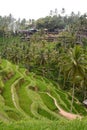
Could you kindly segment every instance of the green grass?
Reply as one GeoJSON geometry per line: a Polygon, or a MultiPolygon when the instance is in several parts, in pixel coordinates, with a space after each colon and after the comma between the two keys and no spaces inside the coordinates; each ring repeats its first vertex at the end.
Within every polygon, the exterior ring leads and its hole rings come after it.
{"type": "Polygon", "coordinates": [[[32,113],[31,113],[30,109],[32,102],[30,98],[29,98],[27,94],[26,85],[27,87],[29,83],[27,82],[29,81],[23,81],[25,82],[21,84],[20,82],[19,85],[16,86],[16,90],[17,94],[18,94],[20,107],[30,116],[33,117],[32,113]]]}
{"type": "Polygon", "coordinates": [[[63,120],[53,121],[49,121],[45,119],[46,120],[39,120],[31,119],[33,120],[22,121],[18,122],[20,121],[14,123],[6,124],[5,124],[1,122],[0,125],[0,130],[87,130],[87,120],[79,121],[81,120],[67,121],[63,120]]]}
{"type": "MultiPolygon", "coordinates": [[[[71,102],[68,98],[67,93],[66,94],[64,93],[60,90],[55,89],[57,90],[55,91],[59,94],[57,95],[60,95],[60,97],[62,100],[62,102],[63,100],[70,112],[71,106],[71,102]]],[[[73,108],[73,112],[75,113],[79,113],[77,111],[77,108],[76,110],[74,106],[73,108]]]]}
{"type": "Polygon", "coordinates": [[[38,108],[38,113],[44,117],[46,117],[48,119],[53,120],[57,120],[59,118],[54,117],[52,114],[45,110],[41,108],[38,108]]]}
{"type": "Polygon", "coordinates": [[[36,79],[36,85],[39,89],[41,92],[42,90],[42,92],[47,90],[47,87],[45,83],[38,79],[36,79]]]}
{"type": "Polygon", "coordinates": [[[49,109],[53,111],[57,110],[57,108],[54,103],[53,99],[50,97],[45,93],[39,93],[44,103],[49,109]]]}
{"type": "Polygon", "coordinates": [[[13,101],[12,100],[11,87],[11,86],[15,81],[16,80],[19,78],[19,75],[17,74],[13,76],[10,80],[5,83],[4,91],[2,95],[5,101],[5,103],[7,106],[14,107],[13,101]]]}
{"type": "Polygon", "coordinates": [[[81,114],[84,117],[85,114],[85,119],[82,119],[82,121],[77,120],[71,121],[68,120],[60,115],[59,116],[59,111],[54,102],[53,98],[54,98],[56,99],[58,105],[63,109],[68,112],[70,111],[71,103],[71,99],[72,99],[71,95],[64,91],[60,89],[59,85],[58,85],[54,82],[43,77],[37,75],[32,72],[32,73],[25,74],[27,70],[23,68],[19,68],[19,66],[17,66],[5,60],[2,60],[2,62],[0,65],[0,83],[2,87],[3,85],[3,90],[1,94],[0,95],[0,130],[26,130],[73,130],[86,130],[87,128],[86,121],[86,114],[87,114],[86,110],[82,105],[76,98],[74,99],[73,112],[77,114],[81,114]],[[5,81],[3,79],[7,76],[10,71],[13,72],[13,76],[12,76],[5,81]],[[54,97],[50,97],[48,94],[48,93],[54,97]]]}
{"type": "Polygon", "coordinates": [[[52,92],[51,90],[51,95],[56,99],[58,104],[60,104],[58,105],[64,109],[64,110],[69,111],[68,107],[66,105],[62,99],[60,98],[60,94],[59,96],[54,90],[52,92]]]}
{"type": "Polygon", "coordinates": [[[17,112],[13,110],[6,110],[6,112],[8,116],[11,120],[15,120],[16,121],[24,119],[23,118],[23,117],[17,110],[17,112]]]}

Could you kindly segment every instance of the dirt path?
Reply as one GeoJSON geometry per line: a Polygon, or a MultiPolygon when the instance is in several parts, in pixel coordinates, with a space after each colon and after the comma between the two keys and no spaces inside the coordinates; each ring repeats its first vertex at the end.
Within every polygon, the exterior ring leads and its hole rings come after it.
{"type": "Polygon", "coordinates": [[[79,115],[70,113],[63,110],[58,104],[55,98],[48,93],[47,93],[54,101],[54,102],[56,106],[59,110],[59,114],[67,118],[68,119],[72,119],[70,120],[78,118],[80,119],[83,118],[79,115]]]}

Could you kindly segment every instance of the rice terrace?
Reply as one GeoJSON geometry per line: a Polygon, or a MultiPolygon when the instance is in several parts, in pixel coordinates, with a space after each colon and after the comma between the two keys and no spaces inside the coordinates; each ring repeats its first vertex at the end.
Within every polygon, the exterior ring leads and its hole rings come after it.
{"type": "Polygon", "coordinates": [[[8,16],[0,16],[0,130],[87,130],[87,14],[82,15],[71,12],[70,16],[63,15],[65,11],[64,7],[59,15],[56,8],[55,11],[50,10],[50,15],[43,18],[40,18],[36,20],[32,19],[28,20],[24,19],[20,20],[16,20],[11,14],[8,16]]]}

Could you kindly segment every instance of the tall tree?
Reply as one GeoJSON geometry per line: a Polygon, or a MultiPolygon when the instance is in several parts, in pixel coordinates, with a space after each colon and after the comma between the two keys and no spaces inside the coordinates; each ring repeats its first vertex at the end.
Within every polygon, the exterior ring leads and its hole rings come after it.
{"type": "Polygon", "coordinates": [[[61,64],[61,69],[64,74],[68,79],[71,83],[72,81],[72,95],[71,108],[71,112],[72,110],[74,99],[75,85],[77,81],[78,77],[79,76],[83,78],[85,77],[85,75],[87,67],[87,59],[84,54],[82,47],[78,46],[75,46],[72,50],[72,48],[65,53],[66,54],[61,55],[61,62],[60,66],[61,64]]]}

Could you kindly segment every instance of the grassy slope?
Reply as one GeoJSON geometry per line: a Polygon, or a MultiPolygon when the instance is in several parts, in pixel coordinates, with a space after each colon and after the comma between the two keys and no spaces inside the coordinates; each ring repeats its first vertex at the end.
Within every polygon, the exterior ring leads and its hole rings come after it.
{"type": "MultiPolygon", "coordinates": [[[[39,76],[37,76],[33,73],[28,73],[27,70],[18,67],[5,60],[2,60],[2,62],[0,65],[0,73],[1,85],[0,87],[2,91],[1,90],[0,99],[0,121],[6,123],[15,121],[19,121],[21,122],[9,124],[6,126],[4,126],[4,129],[12,128],[16,129],[16,126],[18,130],[22,130],[22,126],[25,129],[29,128],[30,126],[31,130],[43,129],[47,128],[47,130],[52,130],[55,128],[60,127],[60,130],[64,127],[60,125],[62,123],[66,126],[67,130],[69,129],[68,127],[76,124],[73,120],[72,124],[70,121],[69,124],[69,125],[66,125],[67,120],[62,117],[58,114],[58,110],[59,111],[55,105],[53,99],[47,95],[47,92],[51,94],[56,99],[58,103],[62,108],[68,112],[70,111],[71,100],[71,96],[63,91],[58,87],[58,89],[56,89],[55,85],[52,84],[52,82],[46,79],[39,76]],[[27,122],[25,121],[22,121],[23,119],[26,120],[27,118],[27,122]],[[32,125],[34,122],[36,126],[34,126],[32,125]],[[49,124],[51,124],[53,128],[51,128],[49,124]],[[28,122],[32,122],[31,124],[31,126],[28,122]],[[42,124],[45,122],[45,125],[42,124]],[[11,74],[9,77],[9,73],[11,74]],[[34,119],[38,119],[37,121],[34,119]],[[29,120],[32,119],[31,121],[29,120]],[[39,120],[39,124],[38,122],[39,120]],[[55,121],[55,125],[54,123],[55,121]]],[[[86,110],[76,98],[74,104],[73,109],[73,113],[85,115],[87,114],[86,110]]],[[[3,123],[1,123],[0,128],[1,126],[0,130],[2,129],[3,123]]]]}
{"type": "Polygon", "coordinates": [[[32,119],[32,120],[23,121],[19,121],[14,123],[5,124],[1,123],[0,126],[0,130],[87,130],[87,120],[79,121],[80,120],[68,121],[63,120],[57,121],[53,121],[39,120],[32,119]]]}

